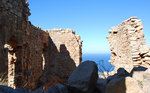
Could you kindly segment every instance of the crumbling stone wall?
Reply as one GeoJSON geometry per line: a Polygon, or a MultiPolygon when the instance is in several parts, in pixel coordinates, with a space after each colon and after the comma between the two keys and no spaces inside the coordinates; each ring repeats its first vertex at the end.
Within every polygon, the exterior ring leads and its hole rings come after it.
{"type": "Polygon", "coordinates": [[[45,84],[45,88],[47,89],[49,85],[54,85],[54,81],[58,83],[66,82],[70,75],[73,71],[82,61],[82,48],[81,50],[82,45],[82,41],[80,40],[80,36],[76,34],[75,33],[73,30],[69,29],[54,29],[52,30],[46,30],[46,31],[49,35],[50,36],[49,40],[50,44],[49,42],[50,49],[46,49],[47,53],[51,53],[50,54],[46,54],[46,53],[43,55],[49,55],[46,57],[49,57],[49,61],[45,63],[45,72],[46,76],[43,76],[41,80],[41,82],[45,84]],[[48,84],[47,81],[50,81],[48,84]],[[69,65],[66,65],[67,64],[69,65]]]}
{"type": "MultiPolygon", "coordinates": [[[[0,74],[5,74],[3,73],[8,72],[8,85],[14,88],[25,88],[29,90],[33,90],[41,85],[46,82],[53,82],[52,80],[43,80],[43,77],[49,78],[49,75],[53,77],[55,77],[55,76],[59,78],[59,82],[64,82],[66,78],[62,77],[59,71],[65,71],[63,76],[69,76],[72,71],[74,70],[76,62],[78,65],[81,61],[81,51],[75,53],[80,56],[78,60],[76,56],[71,56],[70,58],[71,50],[65,50],[68,52],[68,56],[65,61],[61,60],[65,58],[65,53],[63,53],[63,51],[64,45],[67,48],[66,42],[61,48],[59,53],[56,47],[58,47],[53,41],[49,33],[49,32],[43,30],[38,27],[32,25],[28,20],[28,16],[30,15],[29,11],[28,4],[25,0],[0,0],[0,74]],[[69,68],[68,71],[61,67],[62,64],[66,66],[65,67],[69,68]],[[59,64],[58,60],[54,60],[58,57],[60,58],[61,64],[59,64]],[[73,64],[74,64],[74,69],[69,66],[73,64]],[[69,63],[71,59],[72,59],[71,63],[69,63]],[[61,54],[60,57],[57,55],[61,54]]],[[[81,49],[81,44],[80,46],[76,46],[72,45],[76,48],[79,47],[78,49],[81,49]]],[[[78,43],[79,39],[80,38],[76,39],[75,43],[78,43]]],[[[77,35],[73,34],[71,34],[75,36],[77,35]]],[[[63,34],[62,36],[62,41],[63,39],[63,34]]],[[[55,36],[53,33],[53,37],[55,36]]],[[[54,84],[57,83],[55,81],[54,84]]],[[[70,35],[69,32],[68,35],[70,35]]]]}
{"type": "MultiPolygon", "coordinates": [[[[23,41],[22,40],[23,38],[21,37],[25,34],[21,34],[25,31],[23,25],[23,23],[25,27],[26,26],[24,22],[25,21],[27,20],[29,14],[28,10],[27,5],[23,0],[22,1],[16,0],[1,0],[0,3],[0,35],[1,47],[0,51],[1,57],[0,55],[1,63],[1,67],[3,67],[0,72],[7,72],[8,67],[9,67],[8,75],[9,79],[8,78],[8,83],[10,86],[14,86],[14,79],[18,77],[15,77],[15,75],[16,75],[21,72],[21,68],[19,71],[16,70],[17,73],[15,74],[14,68],[15,70],[15,65],[14,65],[16,62],[16,67],[19,66],[21,67],[20,58],[22,56],[18,56],[19,53],[20,55],[20,48],[18,47],[22,46],[23,41]],[[16,49],[19,49],[18,53],[16,53],[16,49]],[[7,58],[6,54],[7,55],[9,56],[7,58]],[[8,63],[10,65],[8,66],[7,65],[8,63]],[[3,63],[6,63],[6,66],[5,64],[3,63]],[[4,54],[5,56],[3,56],[4,54]]],[[[22,83],[22,80],[18,81],[21,83],[22,83]]]]}
{"type": "Polygon", "coordinates": [[[82,45],[82,41],[80,40],[80,36],[76,34],[75,33],[72,29],[52,29],[54,30],[49,30],[49,34],[56,46],[58,51],[60,52],[64,49],[61,49],[61,46],[65,45],[65,46],[69,52],[70,55],[69,56],[74,60],[75,60],[76,63],[74,64],[77,66],[81,63],[82,59],[82,51],[81,47],[82,45]]]}
{"type": "Polygon", "coordinates": [[[139,20],[135,17],[132,17],[127,20],[122,22],[121,24],[116,27],[112,27],[111,30],[109,30],[110,35],[108,36],[107,37],[107,38],[109,42],[112,55],[110,61],[115,67],[115,71],[119,68],[124,68],[128,71],[131,71],[133,67],[140,66],[148,67],[150,62],[150,49],[148,45],[146,45],[146,42],[144,36],[143,30],[143,26],[141,20],[139,20]]]}
{"type": "Polygon", "coordinates": [[[42,68],[42,59],[43,61],[41,54],[42,56],[44,45],[43,47],[44,43],[47,43],[48,34],[43,31],[40,29],[32,25],[30,25],[32,24],[26,20],[28,20],[28,16],[30,15],[28,7],[28,3],[24,0],[1,0],[0,3],[1,7],[0,16],[0,35],[1,47],[0,54],[3,56],[0,56],[0,59],[2,59],[0,63],[3,64],[0,66],[5,68],[0,69],[2,73],[3,72],[8,72],[8,81],[8,85],[15,88],[16,87],[22,88],[33,89],[37,86],[37,82],[39,78],[42,74],[43,73],[42,68]],[[8,61],[8,65],[7,67],[7,63],[8,61]],[[6,64],[6,65],[4,64],[5,62],[6,64]]]}

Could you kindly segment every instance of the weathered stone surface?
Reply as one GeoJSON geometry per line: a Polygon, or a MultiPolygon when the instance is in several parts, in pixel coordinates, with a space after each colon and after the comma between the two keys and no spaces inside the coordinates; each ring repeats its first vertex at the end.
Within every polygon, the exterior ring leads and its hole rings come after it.
{"type": "Polygon", "coordinates": [[[144,72],[143,78],[144,76],[144,80],[142,82],[142,86],[143,84],[142,88],[143,86],[143,92],[146,93],[150,93],[150,68],[148,69],[144,72]]]}
{"type": "MultiPolygon", "coordinates": [[[[65,57],[70,56],[71,59],[75,61],[76,61],[75,64],[77,66],[81,63],[82,59],[82,49],[80,48],[82,45],[82,41],[80,40],[80,36],[74,33],[76,32],[71,29],[52,29],[54,30],[50,30],[48,31],[49,35],[53,41],[56,46],[58,51],[64,53],[68,51],[69,51],[69,54],[66,54],[65,57]]],[[[68,68],[67,70],[69,70],[68,68]]]]}
{"type": "Polygon", "coordinates": [[[56,75],[52,75],[48,76],[48,75],[45,77],[41,76],[43,77],[41,79],[40,77],[41,85],[43,85],[44,89],[48,91],[48,90],[50,86],[54,86],[59,83],[62,84],[63,84],[65,83],[61,80],[63,79],[61,79],[56,75]]]}
{"type": "Polygon", "coordinates": [[[98,77],[98,69],[96,63],[92,61],[87,61],[82,63],[81,63],[74,71],[69,78],[66,84],[68,86],[69,92],[74,93],[82,93],[80,92],[89,93],[93,93],[95,88],[98,77]]]}
{"type": "Polygon", "coordinates": [[[109,30],[110,35],[108,36],[107,37],[108,40],[110,45],[110,49],[112,53],[111,61],[110,59],[111,64],[115,66],[115,72],[117,72],[117,69],[120,68],[124,68],[129,72],[135,67],[141,66],[145,66],[145,67],[149,66],[150,60],[149,61],[150,57],[149,54],[150,50],[149,46],[146,45],[146,42],[144,36],[143,30],[143,26],[141,20],[139,20],[135,17],[132,17],[127,20],[124,21],[116,27],[115,28],[111,28],[111,30],[109,30]],[[117,32],[112,32],[115,30],[117,32]]]}
{"type": "MultiPolygon", "coordinates": [[[[43,87],[39,88],[29,93],[48,93],[42,88],[43,87]]],[[[23,92],[18,92],[21,93],[25,93],[23,92]]]]}
{"type": "Polygon", "coordinates": [[[108,77],[107,79],[107,83],[108,83],[112,80],[118,78],[122,78],[126,77],[131,76],[131,74],[127,72],[124,68],[120,68],[116,71],[118,72],[113,75],[108,77]]]}
{"type": "Polygon", "coordinates": [[[145,54],[149,52],[150,51],[150,47],[147,45],[141,45],[139,50],[141,54],[145,54]]]}
{"type": "Polygon", "coordinates": [[[143,89],[143,85],[144,77],[144,73],[147,69],[147,68],[139,66],[140,67],[134,67],[131,72],[132,76],[133,79],[137,81],[140,88],[143,89]]]}
{"type": "Polygon", "coordinates": [[[107,79],[98,79],[97,82],[96,87],[99,93],[105,93],[107,83],[107,79]]]}
{"type": "Polygon", "coordinates": [[[138,85],[138,82],[132,78],[130,77],[126,77],[124,78],[123,76],[122,78],[118,78],[111,80],[108,84],[106,89],[106,93],[143,93],[141,89],[138,85]]]}
{"type": "Polygon", "coordinates": [[[144,80],[143,76],[143,72],[139,71],[134,71],[133,75],[132,73],[132,78],[136,79],[134,80],[143,81],[144,80]]]}
{"type": "Polygon", "coordinates": [[[139,86],[143,91],[145,93],[149,93],[150,91],[150,69],[148,68],[141,67],[137,67],[133,69],[131,73],[132,74],[132,78],[137,81],[139,86]]]}
{"type": "MultiPolygon", "coordinates": [[[[146,78],[148,79],[144,79],[143,82],[143,92],[146,93],[150,93],[150,79],[146,78]]],[[[149,78],[150,78],[150,77],[149,76],[149,78]]]]}
{"type": "Polygon", "coordinates": [[[41,88],[39,88],[35,90],[30,92],[25,89],[21,88],[18,88],[14,89],[10,87],[6,86],[4,86],[0,85],[0,93],[48,93],[46,91],[41,88]]]}
{"type": "Polygon", "coordinates": [[[49,93],[68,93],[68,90],[66,86],[61,84],[56,84],[56,86],[52,87],[53,86],[49,87],[48,92],[49,93]]]}
{"type": "MultiPolygon", "coordinates": [[[[49,84],[55,81],[59,81],[56,83],[66,82],[66,81],[69,77],[73,71],[76,67],[77,66],[82,62],[82,51],[81,47],[82,45],[82,41],[80,40],[78,40],[79,38],[80,39],[78,35],[78,38],[77,40],[76,35],[77,36],[73,30],[69,29],[54,29],[52,30],[48,30],[46,31],[49,35],[50,36],[49,41],[49,48],[45,50],[45,56],[46,54],[45,63],[45,73],[50,77],[45,77],[51,82],[47,85],[51,85],[49,84]],[[53,78],[51,78],[55,76],[56,75],[57,76],[57,80],[53,78]],[[47,53],[48,50],[48,55],[47,53]],[[52,75],[53,73],[54,75],[52,75]],[[66,65],[67,64],[69,65],[66,65]],[[62,82],[59,82],[60,81],[62,82]]],[[[45,83],[47,83],[46,81],[45,83]]]]}
{"type": "MultiPolygon", "coordinates": [[[[16,88],[14,91],[14,93],[31,93],[26,90],[22,88],[16,88]]],[[[32,92],[35,93],[43,93],[41,92],[32,92]]]]}
{"type": "Polygon", "coordinates": [[[61,84],[56,84],[56,86],[55,86],[59,91],[59,93],[68,93],[68,91],[67,87],[61,84]]]}
{"type": "Polygon", "coordinates": [[[56,87],[51,87],[48,89],[48,93],[59,93],[59,92],[56,87]]]}
{"type": "Polygon", "coordinates": [[[12,88],[5,86],[0,85],[0,93],[14,93],[14,90],[12,88]]]}

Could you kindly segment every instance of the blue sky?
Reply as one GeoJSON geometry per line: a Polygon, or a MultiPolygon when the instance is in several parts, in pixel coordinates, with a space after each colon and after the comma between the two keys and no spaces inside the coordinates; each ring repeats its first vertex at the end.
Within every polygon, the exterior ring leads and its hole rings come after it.
{"type": "Polygon", "coordinates": [[[129,17],[136,16],[140,19],[141,19],[144,25],[144,31],[145,37],[147,41],[147,44],[150,45],[150,0],[28,0],[29,4],[29,8],[31,9],[31,15],[29,19],[32,23],[32,24],[40,27],[43,29],[64,28],[69,28],[74,29],[76,33],[80,35],[82,40],[83,40],[83,53],[110,53],[109,43],[108,42],[106,38],[109,34],[108,35],[108,31],[112,26],[116,26],[119,24],[123,21],[129,18],[129,17]]]}

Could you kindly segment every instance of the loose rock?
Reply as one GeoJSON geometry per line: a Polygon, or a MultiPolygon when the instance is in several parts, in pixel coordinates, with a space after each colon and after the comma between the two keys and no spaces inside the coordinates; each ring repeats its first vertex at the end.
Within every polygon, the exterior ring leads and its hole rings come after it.
{"type": "Polygon", "coordinates": [[[122,78],[117,78],[110,81],[107,86],[106,91],[106,93],[143,93],[141,88],[138,86],[138,82],[134,79],[130,77],[120,77],[122,78]]]}
{"type": "Polygon", "coordinates": [[[69,92],[74,93],[82,93],[80,92],[89,93],[93,93],[95,88],[96,83],[98,78],[98,69],[96,63],[92,61],[88,61],[81,63],[75,70],[71,75],[68,80],[67,83],[66,83],[69,89],[69,92]]]}

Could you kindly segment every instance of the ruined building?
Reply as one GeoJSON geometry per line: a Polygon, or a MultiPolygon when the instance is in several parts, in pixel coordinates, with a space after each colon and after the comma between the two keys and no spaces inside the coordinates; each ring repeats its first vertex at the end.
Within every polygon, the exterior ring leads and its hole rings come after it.
{"type": "Polygon", "coordinates": [[[131,18],[123,22],[119,25],[115,27],[112,27],[111,30],[109,30],[110,35],[107,38],[109,42],[112,55],[110,61],[115,67],[115,71],[119,68],[124,68],[128,71],[131,71],[133,67],[141,66],[148,67],[149,67],[150,63],[150,47],[147,45],[146,44],[145,37],[144,39],[143,26],[141,20],[140,20],[135,17],[131,17],[131,18]]]}
{"type": "Polygon", "coordinates": [[[8,86],[20,88],[25,88],[29,90],[33,90],[34,89],[40,85],[48,86],[53,85],[55,85],[55,83],[63,83],[69,76],[75,68],[77,66],[81,63],[82,59],[82,41],[80,40],[80,36],[76,34],[73,30],[69,29],[59,29],[49,30],[45,31],[36,26],[32,25],[30,21],[28,21],[28,17],[30,14],[27,1],[25,0],[0,0],[0,74],[8,73],[8,86]]]}

